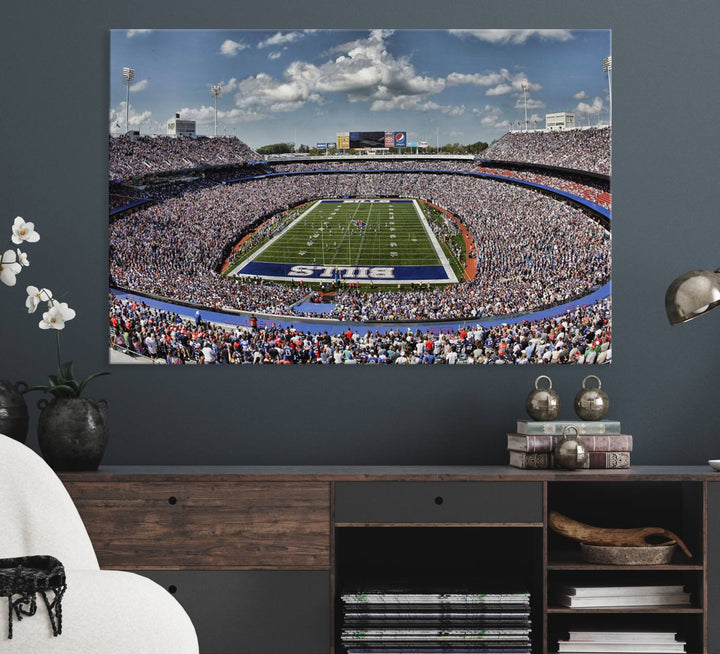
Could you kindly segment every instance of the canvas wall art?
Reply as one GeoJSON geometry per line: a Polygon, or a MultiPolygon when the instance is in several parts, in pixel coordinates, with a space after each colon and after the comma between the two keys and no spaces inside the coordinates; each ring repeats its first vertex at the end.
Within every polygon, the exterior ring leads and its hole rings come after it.
{"type": "Polygon", "coordinates": [[[111,362],[219,365],[481,365],[606,364],[612,361],[611,248],[612,59],[610,30],[160,30],[111,30],[109,84],[109,346],[111,362]]]}

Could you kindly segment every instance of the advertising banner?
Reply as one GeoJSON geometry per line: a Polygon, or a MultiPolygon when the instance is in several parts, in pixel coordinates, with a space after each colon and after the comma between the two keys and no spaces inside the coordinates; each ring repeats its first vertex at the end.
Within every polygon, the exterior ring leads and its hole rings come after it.
{"type": "Polygon", "coordinates": [[[343,133],[337,133],[337,149],[350,149],[350,135],[348,131],[343,133]]]}
{"type": "Polygon", "coordinates": [[[406,147],[406,143],[407,141],[406,136],[406,132],[394,132],[394,147],[406,147]]]}

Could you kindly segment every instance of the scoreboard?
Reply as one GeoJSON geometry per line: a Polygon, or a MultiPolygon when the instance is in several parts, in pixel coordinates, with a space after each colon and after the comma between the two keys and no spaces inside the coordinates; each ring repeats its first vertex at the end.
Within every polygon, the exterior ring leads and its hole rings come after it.
{"type": "Polygon", "coordinates": [[[399,147],[406,147],[407,143],[406,132],[369,131],[365,132],[343,132],[337,134],[337,149],[363,149],[368,148],[373,149],[399,147]]]}

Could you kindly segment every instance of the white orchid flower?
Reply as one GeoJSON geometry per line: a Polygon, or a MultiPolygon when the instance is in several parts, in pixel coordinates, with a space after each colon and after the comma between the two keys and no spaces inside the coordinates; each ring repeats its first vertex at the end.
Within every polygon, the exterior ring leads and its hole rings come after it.
{"type": "Polygon", "coordinates": [[[23,252],[18,248],[16,251],[17,253],[17,262],[21,264],[22,266],[26,267],[30,265],[29,259],[28,258],[27,253],[23,252]]]}
{"type": "Polygon", "coordinates": [[[69,307],[67,303],[56,303],[52,304],[48,311],[43,314],[43,317],[39,324],[40,329],[53,329],[60,330],[64,329],[65,323],[75,317],[76,312],[69,307]]]}
{"type": "Polygon", "coordinates": [[[41,289],[31,285],[26,288],[28,296],[25,303],[29,313],[34,313],[38,306],[42,302],[49,302],[52,298],[52,292],[48,289],[45,288],[41,289]]]}
{"type": "Polygon", "coordinates": [[[22,217],[17,216],[12,227],[12,242],[15,244],[19,244],[23,242],[36,242],[40,239],[40,235],[34,230],[34,223],[25,221],[22,217]]]}
{"type": "Polygon", "coordinates": [[[10,249],[4,252],[0,258],[0,281],[9,286],[14,286],[16,283],[16,276],[21,272],[22,266],[21,264],[17,262],[17,253],[10,249]]]}

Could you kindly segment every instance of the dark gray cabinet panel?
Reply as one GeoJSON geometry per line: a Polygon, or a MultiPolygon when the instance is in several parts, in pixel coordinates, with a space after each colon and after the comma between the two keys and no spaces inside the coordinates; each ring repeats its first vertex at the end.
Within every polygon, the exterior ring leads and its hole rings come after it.
{"type": "Polygon", "coordinates": [[[714,654],[720,652],[720,518],[720,483],[707,483],[707,490],[707,625],[708,631],[707,635],[708,641],[707,652],[714,654]]]}
{"type": "Polygon", "coordinates": [[[339,482],[335,484],[335,521],[341,523],[541,523],[543,518],[542,507],[542,482],[460,482],[440,481],[436,482],[339,482]]]}
{"type": "Polygon", "coordinates": [[[195,625],[199,641],[201,654],[236,654],[243,651],[252,654],[277,654],[281,652],[296,654],[322,654],[330,651],[330,581],[328,572],[312,571],[143,571],[137,573],[150,578],[168,589],[173,587],[175,597],[185,609],[195,625]]]}

